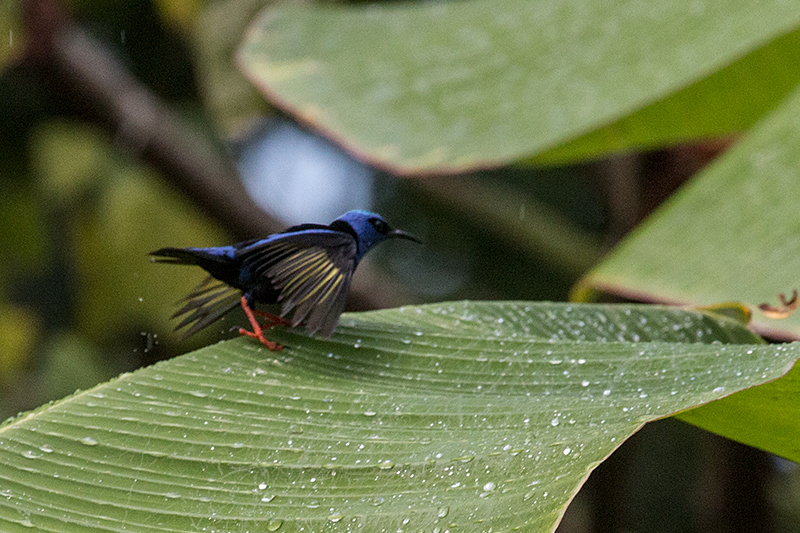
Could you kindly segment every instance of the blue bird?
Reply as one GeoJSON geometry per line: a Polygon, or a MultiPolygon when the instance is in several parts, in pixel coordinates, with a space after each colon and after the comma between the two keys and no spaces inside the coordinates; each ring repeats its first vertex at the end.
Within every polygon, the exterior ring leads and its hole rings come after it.
{"type": "Polygon", "coordinates": [[[297,326],[303,323],[309,333],[330,337],[344,309],[354,271],[362,258],[373,246],[389,238],[402,238],[422,243],[417,237],[392,227],[379,215],[370,211],[357,210],[347,212],[329,225],[301,224],[261,239],[250,240],[227,246],[203,248],[163,248],[150,253],[154,262],[198,265],[211,275],[185,298],[185,304],[172,317],[184,317],[175,330],[189,326],[185,333],[187,337],[208,326],[239,305],[245,312],[254,331],[240,329],[240,333],[256,338],[271,350],[282,349],[279,345],[264,338],[263,330],[278,324],[297,326]],[[255,303],[280,304],[280,317],[253,309],[255,303]],[[269,318],[268,324],[260,325],[253,313],[269,318]],[[283,319],[291,313],[291,322],[283,319]]]}

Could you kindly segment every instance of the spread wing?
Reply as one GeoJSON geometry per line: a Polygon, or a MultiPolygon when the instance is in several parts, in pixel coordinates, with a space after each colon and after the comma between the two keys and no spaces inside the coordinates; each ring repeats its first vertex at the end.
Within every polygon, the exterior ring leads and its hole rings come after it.
{"type": "Polygon", "coordinates": [[[278,301],[281,305],[281,315],[285,316],[293,310],[292,325],[296,326],[305,321],[308,332],[318,333],[326,337],[331,335],[344,308],[356,262],[356,243],[354,238],[347,234],[326,229],[310,229],[289,233],[280,234],[241,250],[238,256],[251,279],[267,278],[274,289],[279,293],[278,301]]]}

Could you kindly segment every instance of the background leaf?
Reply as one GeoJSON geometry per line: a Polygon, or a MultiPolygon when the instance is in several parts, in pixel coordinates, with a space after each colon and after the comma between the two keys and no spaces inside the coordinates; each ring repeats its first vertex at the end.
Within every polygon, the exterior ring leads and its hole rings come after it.
{"type": "Polygon", "coordinates": [[[800,22],[800,4],[779,0],[757,3],[735,0],[699,4],[686,0],[656,4],[627,0],[599,3],[587,0],[553,3],[546,0],[475,0],[463,2],[413,3],[399,5],[284,7],[266,10],[253,25],[239,52],[242,69],[272,102],[298,115],[369,161],[401,173],[450,172],[510,162],[554,148],[608,124],[618,124],[599,135],[614,139],[599,144],[596,136],[568,149],[573,156],[606,148],[649,144],[740,129],[798,82],[797,70],[785,65],[796,55],[795,36],[768,48],[775,39],[795,30],[800,22]],[[641,121],[626,122],[621,119],[698,83],[756,50],[766,49],[659,107],[649,109],[641,121]],[[752,98],[743,98],[743,88],[761,84],[766,79],[778,81],[752,98]]]}
{"type": "Polygon", "coordinates": [[[569,164],[579,160],[607,155],[616,152],[643,150],[700,139],[714,138],[744,131],[781,102],[800,83],[800,73],[791,66],[800,61],[800,31],[795,30],[748,54],[709,76],[611,124],[602,127],[533,158],[532,162],[540,164],[569,164]]]}
{"type": "Polygon", "coordinates": [[[445,529],[480,531],[526,527],[533,531],[552,530],[589,472],[645,422],[781,376],[799,355],[800,345],[768,346],[737,322],[696,312],[650,306],[625,306],[464,302],[346,315],[332,340],[307,337],[296,331],[275,329],[269,335],[287,348],[272,353],[246,338],[225,342],[146,368],[7,422],[0,430],[0,523],[5,531],[164,531],[247,530],[251,531],[445,529]]]}
{"type": "Polygon", "coordinates": [[[20,11],[20,6],[18,2],[3,2],[0,6],[0,72],[13,60],[17,58],[25,48],[26,40],[24,32],[21,27],[20,20],[21,16],[20,11]]]}
{"type": "Polygon", "coordinates": [[[269,112],[269,107],[258,92],[235,67],[233,57],[245,30],[259,10],[270,4],[271,0],[226,0],[206,5],[198,22],[194,38],[197,45],[197,61],[203,68],[199,69],[198,74],[207,111],[217,128],[225,138],[238,138],[258,124],[258,118],[269,112]]]}
{"type": "MultiPolygon", "coordinates": [[[[779,293],[790,294],[800,283],[797,273],[800,269],[800,218],[795,200],[800,193],[800,92],[796,90],[782,105],[716,162],[675,195],[627,238],[599,265],[592,270],[584,280],[585,285],[611,292],[659,301],[669,301],[703,305],[726,300],[741,301],[754,308],[765,300],[777,306],[779,293]]],[[[752,324],[763,333],[780,338],[800,339],[800,314],[784,320],[771,320],[756,311],[752,324]]]]}

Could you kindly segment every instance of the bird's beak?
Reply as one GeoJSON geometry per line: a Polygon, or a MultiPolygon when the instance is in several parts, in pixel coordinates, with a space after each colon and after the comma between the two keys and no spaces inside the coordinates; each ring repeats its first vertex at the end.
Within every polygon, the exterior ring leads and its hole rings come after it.
{"type": "Polygon", "coordinates": [[[413,241],[422,245],[422,241],[417,237],[411,234],[401,230],[397,229],[393,229],[388,235],[389,237],[396,238],[401,238],[413,241]]]}

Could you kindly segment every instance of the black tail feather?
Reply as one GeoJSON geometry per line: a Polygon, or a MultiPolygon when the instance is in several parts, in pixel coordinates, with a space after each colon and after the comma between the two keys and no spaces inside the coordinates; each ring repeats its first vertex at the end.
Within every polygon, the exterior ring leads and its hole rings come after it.
{"type": "Polygon", "coordinates": [[[188,327],[184,333],[184,339],[208,326],[239,305],[242,292],[223,283],[214,283],[214,278],[209,276],[182,300],[185,304],[174,314],[172,318],[184,317],[176,327],[175,331],[188,327]]]}
{"type": "Polygon", "coordinates": [[[180,307],[171,317],[181,319],[175,330],[184,329],[184,338],[188,337],[218,320],[224,315],[238,306],[243,292],[239,284],[240,264],[231,247],[209,248],[177,248],[167,247],[151,252],[152,261],[174,264],[199,266],[211,275],[198,285],[179,303],[180,307]]]}
{"type": "Polygon", "coordinates": [[[148,255],[152,256],[151,261],[156,262],[179,264],[199,265],[201,256],[200,256],[195,252],[181,248],[173,248],[167,247],[152,252],[148,255]]]}

